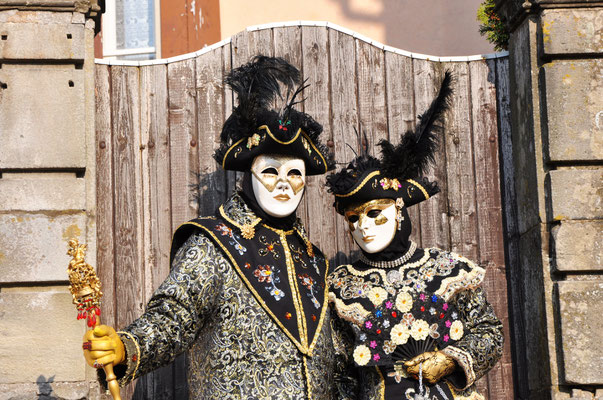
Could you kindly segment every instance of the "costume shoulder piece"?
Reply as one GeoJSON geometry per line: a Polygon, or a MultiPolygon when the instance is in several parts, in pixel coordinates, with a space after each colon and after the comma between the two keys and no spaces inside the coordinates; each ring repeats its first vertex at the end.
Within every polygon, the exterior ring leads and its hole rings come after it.
{"type": "Polygon", "coordinates": [[[292,156],[303,159],[306,165],[306,175],[323,174],[335,166],[330,151],[318,140],[323,127],[309,115],[294,109],[294,106],[302,101],[300,97],[307,86],[302,80],[299,70],[281,58],[257,56],[250,62],[230,72],[225,81],[236,94],[238,99],[238,104],[224,125],[221,135],[221,144],[213,156],[226,170],[244,171],[249,170],[253,159],[260,154],[275,154],[292,156]],[[282,88],[286,93],[280,93],[282,88]]]}
{"type": "Polygon", "coordinates": [[[335,208],[338,213],[343,214],[345,208],[352,204],[359,204],[373,199],[386,198],[394,199],[401,205],[408,207],[425,200],[439,192],[437,184],[427,180],[424,176],[429,165],[434,160],[434,156],[438,143],[438,133],[442,130],[441,119],[448,108],[452,93],[451,84],[451,74],[447,71],[438,94],[428,109],[419,117],[420,121],[415,130],[410,130],[403,134],[400,143],[395,146],[387,140],[379,141],[382,157],[378,159],[367,154],[362,154],[354,159],[348,166],[337,173],[327,176],[327,185],[335,197],[335,208]]]}
{"type": "Polygon", "coordinates": [[[197,230],[210,239],[224,255],[258,303],[292,342],[304,354],[311,356],[316,345],[327,310],[327,297],[326,276],[328,272],[328,263],[318,248],[309,242],[301,225],[297,224],[289,231],[275,229],[262,223],[246,205],[239,195],[235,195],[221,206],[217,216],[192,220],[182,225],[175,234],[172,246],[172,255],[191,233],[197,230]]]}

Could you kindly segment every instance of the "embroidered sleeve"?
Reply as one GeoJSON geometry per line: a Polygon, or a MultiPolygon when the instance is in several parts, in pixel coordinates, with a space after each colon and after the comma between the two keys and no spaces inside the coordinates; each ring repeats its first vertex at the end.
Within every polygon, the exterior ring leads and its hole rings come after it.
{"type": "Polygon", "coordinates": [[[354,341],[354,333],[348,324],[337,316],[337,314],[331,307],[331,323],[333,343],[335,350],[335,372],[334,377],[336,388],[337,399],[342,400],[352,400],[357,398],[358,386],[358,382],[357,371],[352,358],[352,353],[354,341]]]}
{"type": "MultiPolygon", "coordinates": [[[[127,365],[116,366],[115,371],[120,386],[124,386],[134,379],[170,362],[192,344],[199,329],[216,308],[221,288],[221,272],[228,262],[209,239],[201,234],[195,234],[189,238],[178,251],[173,261],[170,274],[155,292],[148,304],[144,314],[127,327],[118,333],[125,345],[127,365]]],[[[99,371],[100,384],[105,384],[103,374],[99,371]]]]}
{"type": "Polygon", "coordinates": [[[453,345],[449,346],[442,350],[446,354],[455,359],[460,368],[447,378],[457,389],[465,389],[488,372],[502,356],[503,344],[502,324],[495,314],[492,307],[487,301],[481,287],[476,289],[463,291],[457,294],[454,300],[458,309],[460,319],[463,321],[464,336],[453,345]]]}

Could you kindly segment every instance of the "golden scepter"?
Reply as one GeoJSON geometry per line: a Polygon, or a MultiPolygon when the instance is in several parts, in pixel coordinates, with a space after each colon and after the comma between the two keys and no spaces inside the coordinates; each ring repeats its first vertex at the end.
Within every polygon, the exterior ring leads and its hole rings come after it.
{"type": "MultiPolygon", "coordinates": [[[[73,299],[73,304],[75,304],[78,311],[78,315],[77,319],[86,319],[88,327],[93,328],[100,324],[100,298],[104,295],[100,290],[101,285],[93,267],[85,262],[85,253],[87,248],[87,244],[80,245],[77,239],[70,239],[67,254],[73,259],[69,262],[68,273],[70,284],[70,289],[73,299]]],[[[110,363],[103,366],[106,376],[107,384],[112,397],[117,400],[121,400],[118,384],[113,369],[113,364],[110,363]]],[[[84,352],[88,352],[91,350],[84,348],[84,352]]]]}

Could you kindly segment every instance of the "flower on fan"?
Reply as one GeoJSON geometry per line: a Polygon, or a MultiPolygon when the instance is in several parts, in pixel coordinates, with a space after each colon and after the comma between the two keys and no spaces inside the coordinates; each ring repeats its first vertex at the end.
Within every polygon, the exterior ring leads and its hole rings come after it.
{"type": "Polygon", "coordinates": [[[407,291],[403,291],[397,296],[396,301],[396,308],[402,312],[407,312],[411,310],[413,302],[412,297],[407,291]]]}
{"type": "Polygon", "coordinates": [[[371,302],[376,306],[378,306],[385,300],[387,296],[387,292],[385,289],[378,287],[373,287],[368,293],[368,297],[371,302]]]}
{"type": "Polygon", "coordinates": [[[368,347],[364,345],[358,345],[354,351],[353,356],[354,360],[358,365],[363,366],[367,364],[370,361],[371,357],[371,353],[368,347]]]}
{"type": "Polygon", "coordinates": [[[390,340],[386,340],[383,345],[383,349],[385,353],[386,354],[390,354],[394,352],[396,348],[396,344],[392,341],[390,340]]]}
{"type": "Polygon", "coordinates": [[[407,326],[402,323],[397,323],[392,329],[390,333],[392,342],[397,345],[401,345],[406,344],[410,335],[410,330],[407,326]]]}
{"type": "Polygon", "coordinates": [[[451,339],[456,341],[461,339],[464,333],[463,328],[462,322],[458,320],[453,322],[450,328],[450,337],[451,339]]]}
{"type": "Polygon", "coordinates": [[[437,331],[438,327],[438,325],[436,322],[429,327],[429,336],[434,339],[438,339],[440,336],[439,332],[437,331]]]}
{"type": "Polygon", "coordinates": [[[403,315],[402,322],[402,323],[408,327],[412,326],[415,320],[414,316],[410,313],[406,313],[403,315]]]}
{"type": "Polygon", "coordinates": [[[429,333],[429,325],[426,321],[419,319],[414,322],[410,330],[410,335],[417,341],[426,339],[429,333]]]}
{"type": "Polygon", "coordinates": [[[394,377],[397,383],[400,383],[403,378],[408,378],[408,376],[405,369],[403,366],[404,365],[396,364],[394,366],[394,371],[388,373],[389,378],[390,377],[394,377]]]}

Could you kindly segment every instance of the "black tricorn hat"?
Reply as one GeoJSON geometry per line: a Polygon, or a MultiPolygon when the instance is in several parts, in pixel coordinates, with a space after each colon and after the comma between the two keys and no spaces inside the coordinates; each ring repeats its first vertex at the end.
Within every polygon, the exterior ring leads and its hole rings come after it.
{"type": "Polygon", "coordinates": [[[248,171],[255,157],[261,154],[274,154],[291,156],[303,159],[306,165],[306,175],[314,175],[323,174],[334,168],[335,164],[329,151],[318,139],[322,131],[322,126],[309,115],[294,109],[293,106],[304,100],[296,100],[307,86],[302,80],[299,70],[281,58],[262,56],[255,57],[248,63],[230,71],[225,81],[238,96],[238,104],[224,125],[221,134],[221,144],[214,154],[214,158],[225,170],[248,171]],[[280,100],[283,106],[273,106],[280,100]],[[283,97],[281,93],[282,88],[285,92],[283,97]]]}
{"type": "Polygon", "coordinates": [[[402,135],[400,144],[395,146],[386,140],[381,140],[378,144],[381,148],[382,158],[378,159],[367,154],[362,154],[349,163],[347,167],[336,173],[327,176],[327,185],[335,197],[334,205],[338,213],[343,214],[346,208],[353,204],[359,204],[378,198],[401,199],[406,207],[411,206],[427,199],[440,191],[437,183],[428,181],[424,176],[429,165],[434,161],[434,157],[438,144],[438,134],[444,129],[439,123],[441,118],[449,106],[452,93],[451,84],[452,79],[451,74],[447,71],[442,82],[439,92],[426,112],[419,116],[420,121],[415,130],[409,130],[402,135]]]}

